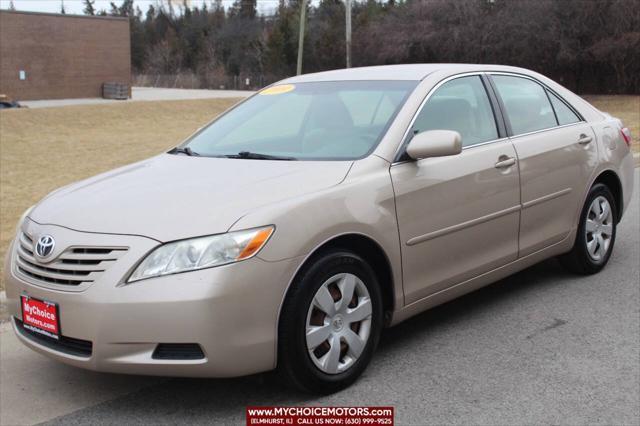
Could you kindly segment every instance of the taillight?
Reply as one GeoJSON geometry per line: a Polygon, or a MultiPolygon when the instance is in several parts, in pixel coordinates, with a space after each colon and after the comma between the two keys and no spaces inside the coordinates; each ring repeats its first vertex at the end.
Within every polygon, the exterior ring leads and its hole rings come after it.
{"type": "Polygon", "coordinates": [[[629,146],[631,145],[631,134],[630,130],[626,127],[625,127],[621,129],[621,134],[626,144],[629,146]]]}

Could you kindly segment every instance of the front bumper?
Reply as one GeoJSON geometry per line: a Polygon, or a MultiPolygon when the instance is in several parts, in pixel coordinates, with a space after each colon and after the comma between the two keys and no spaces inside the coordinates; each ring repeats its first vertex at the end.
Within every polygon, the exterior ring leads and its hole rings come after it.
{"type": "MultiPolygon", "coordinates": [[[[16,334],[25,345],[52,358],[74,366],[105,372],[170,376],[229,377],[256,373],[273,369],[276,363],[277,322],[280,307],[287,286],[301,259],[297,258],[275,262],[266,262],[256,257],[236,264],[145,280],[126,285],[118,285],[119,281],[133,265],[132,261],[157,243],[138,237],[123,236],[128,247],[140,246],[139,250],[130,250],[130,260],[121,259],[95,282],[81,291],[64,291],[33,283],[21,276],[14,268],[15,249],[12,244],[5,266],[5,280],[8,306],[16,334]],[[17,329],[19,324],[15,319],[21,320],[20,295],[57,303],[59,307],[60,331],[64,337],[92,342],[92,350],[90,356],[78,356],[44,344],[17,329]],[[152,358],[152,354],[159,343],[197,343],[202,349],[205,358],[172,360],[152,358]]],[[[54,229],[55,233],[76,231],[54,229]]]]}

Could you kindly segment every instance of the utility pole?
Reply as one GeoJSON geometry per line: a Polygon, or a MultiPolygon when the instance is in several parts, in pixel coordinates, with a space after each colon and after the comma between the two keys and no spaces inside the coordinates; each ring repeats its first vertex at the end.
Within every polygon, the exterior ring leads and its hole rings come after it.
{"type": "Polygon", "coordinates": [[[304,39],[306,18],[307,0],[301,0],[300,5],[301,5],[299,35],[298,47],[297,66],[297,70],[296,74],[299,75],[302,73],[302,61],[303,55],[304,39]]]}
{"type": "Polygon", "coordinates": [[[345,11],[346,17],[345,15],[346,31],[346,68],[351,68],[351,36],[352,32],[351,25],[351,4],[352,0],[345,0],[345,7],[346,7],[345,11]]]}

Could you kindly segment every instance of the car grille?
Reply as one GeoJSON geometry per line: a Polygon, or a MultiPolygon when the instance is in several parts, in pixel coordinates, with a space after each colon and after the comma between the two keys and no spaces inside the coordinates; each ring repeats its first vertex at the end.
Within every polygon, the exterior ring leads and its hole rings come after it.
{"type": "Polygon", "coordinates": [[[19,235],[15,269],[23,275],[39,282],[67,286],[76,286],[94,281],[126,251],[127,247],[97,247],[73,246],[68,248],[53,261],[45,264],[39,262],[34,255],[34,241],[30,236],[23,232],[19,235]]]}

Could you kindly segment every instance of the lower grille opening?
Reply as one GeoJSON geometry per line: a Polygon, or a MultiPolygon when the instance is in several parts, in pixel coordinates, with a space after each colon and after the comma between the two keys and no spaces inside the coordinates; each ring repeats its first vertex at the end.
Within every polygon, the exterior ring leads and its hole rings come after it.
{"type": "Polygon", "coordinates": [[[16,327],[20,334],[30,340],[56,351],[71,355],[83,357],[90,357],[92,353],[92,342],[84,340],[63,336],[59,336],[59,340],[33,331],[26,328],[21,320],[14,317],[16,327]]]}
{"type": "Polygon", "coordinates": [[[153,353],[152,357],[153,359],[176,360],[191,360],[204,359],[204,354],[200,346],[195,343],[159,343],[153,353]]]}

